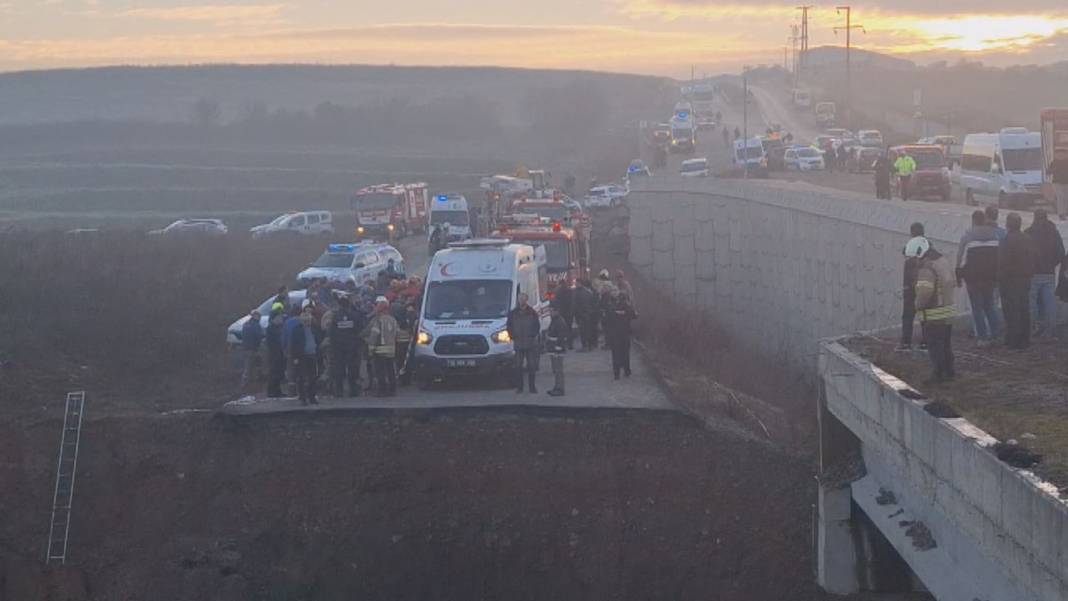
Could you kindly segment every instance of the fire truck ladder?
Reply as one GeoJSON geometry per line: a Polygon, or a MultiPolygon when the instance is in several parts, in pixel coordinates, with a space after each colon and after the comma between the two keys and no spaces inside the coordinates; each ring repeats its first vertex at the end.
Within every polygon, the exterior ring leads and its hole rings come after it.
{"type": "Polygon", "coordinates": [[[57,561],[64,565],[67,554],[71,512],[82,422],[84,413],[85,391],[67,393],[64,421],[61,437],[47,554],[46,563],[57,561]]]}

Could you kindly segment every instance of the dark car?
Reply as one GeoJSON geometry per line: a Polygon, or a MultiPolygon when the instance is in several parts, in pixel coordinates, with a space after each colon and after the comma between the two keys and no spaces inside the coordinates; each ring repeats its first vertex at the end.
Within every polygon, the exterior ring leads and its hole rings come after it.
{"type": "MultiPolygon", "coordinates": [[[[911,178],[909,193],[910,198],[936,197],[947,203],[951,197],[951,189],[950,174],[942,148],[934,145],[908,145],[890,148],[890,160],[894,161],[902,154],[907,154],[912,157],[916,164],[916,169],[911,178]]],[[[896,176],[893,180],[894,192],[900,195],[900,184],[896,176]]]]}

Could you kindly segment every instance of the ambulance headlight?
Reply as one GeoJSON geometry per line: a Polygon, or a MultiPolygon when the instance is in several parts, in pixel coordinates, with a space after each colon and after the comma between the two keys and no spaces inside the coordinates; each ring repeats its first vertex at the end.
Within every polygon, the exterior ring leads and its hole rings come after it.
{"type": "Polygon", "coordinates": [[[395,225],[391,223],[387,225],[387,229],[390,231],[394,231],[395,227],[395,225]]]}
{"type": "Polygon", "coordinates": [[[425,331],[421,330],[417,333],[416,340],[418,345],[429,345],[433,340],[433,336],[429,333],[425,331]]]}
{"type": "Polygon", "coordinates": [[[509,332],[506,330],[500,330],[492,335],[491,338],[492,341],[499,344],[508,343],[512,342],[509,332]]]}
{"type": "Polygon", "coordinates": [[[356,229],[356,233],[359,235],[363,235],[365,232],[365,228],[362,226],[358,226],[356,229]]]}

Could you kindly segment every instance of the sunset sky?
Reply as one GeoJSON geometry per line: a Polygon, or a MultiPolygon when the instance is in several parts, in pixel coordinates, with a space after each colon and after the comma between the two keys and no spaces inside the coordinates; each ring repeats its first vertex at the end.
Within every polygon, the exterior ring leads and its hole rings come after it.
{"type": "MultiPolygon", "coordinates": [[[[193,1],[171,0],[0,0],[0,70],[119,64],[179,64],[225,62],[350,63],[444,65],[486,65],[594,69],[688,77],[693,63],[701,74],[735,71],[744,63],[781,63],[791,26],[798,20],[797,2],[783,3],[770,0],[391,0],[193,1]]],[[[867,33],[855,32],[856,46],[925,62],[965,57],[998,65],[1044,63],[1068,59],[1068,0],[1017,0],[1011,3],[989,0],[885,0],[853,3],[855,23],[864,24],[867,33]]],[[[844,21],[831,4],[814,3],[810,27],[810,46],[844,43],[831,29],[844,21]]]]}

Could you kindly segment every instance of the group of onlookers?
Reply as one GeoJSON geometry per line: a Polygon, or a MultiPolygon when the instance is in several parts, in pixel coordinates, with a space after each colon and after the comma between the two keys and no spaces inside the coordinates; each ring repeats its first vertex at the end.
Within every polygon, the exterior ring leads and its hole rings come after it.
{"type": "Polygon", "coordinates": [[[900,350],[911,350],[914,318],[920,316],[922,331],[921,348],[928,350],[934,369],[934,381],[952,380],[955,376],[951,339],[955,288],[964,286],[972,309],[973,333],[979,347],[988,347],[1003,338],[1005,346],[1011,349],[1027,349],[1033,338],[1052,340],[1056,337],[1057,297],[1068,303],[1068,262],[1062,237],[1044,209],[1035,210],[1032,224],[1025,230],[1019,213],[1009,213],[1004,228],[999,225],[997,207],[973,212],[971,226],[960,240],[955,270],[925,236],[923,224],[912,224],[911,238],[905,248],[904,285],[904,306],[900,350]],[[1060,283],[1056,278],[1060,268],[1060,283]]]}

